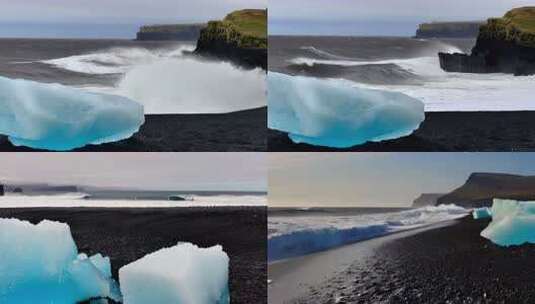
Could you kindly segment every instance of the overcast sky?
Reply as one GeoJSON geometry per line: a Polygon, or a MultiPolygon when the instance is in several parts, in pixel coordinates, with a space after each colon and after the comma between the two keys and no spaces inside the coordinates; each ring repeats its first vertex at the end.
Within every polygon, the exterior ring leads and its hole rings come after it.
{"type": "Polygon", "coordinates": [[[264,153],[0,153],[0,178],[1,182],[41,183],[82,185],[117,188],[133,188],[143,190],[208,190],[251,191],[266,191],[267,161],[264,153]]]}
{"type": "Polygon", "coordinates": [[[343,35],[410,35],[414,34],[417,24],[428,21],[468,20],[483,20],[495,16],[501,16],[511,8],[520,6],[535,5],[535,0],[306,0],[269,0],[269,9],[270,21],[269,28],[270,34],[320,34],[343,35]]]}
{"type": "Polygon", "coordinates": [[[246,8],[267,8],[267,0],[111,0],[0,0],[0,36],[17,36],[38,37],[84,36],[99,37],[91,34],[91,28],[86,25],[106,24],[108,27],[93,28],[93,32],[98,30],[100,37],[122,37],[140,25],[151,23],[204,22],[208,20],[219,19],[234,10],[246,8]],[[58,27],[54,24],[71,24],[71,27],[58,27]],[[40,27],[33,27],[32,24],[36,24],[40,27]]]}
{"type": "Polygon", "coordinates": [[[407,207],[422,193],[446,193],[462,185],[472,172],[497,172],[527,175],[535,175],[535,153],[281,153],[275,154],[269,155],[269,206],[276,207],[344,206],[349,207],[369,206],[386,207],[407,207]]]}

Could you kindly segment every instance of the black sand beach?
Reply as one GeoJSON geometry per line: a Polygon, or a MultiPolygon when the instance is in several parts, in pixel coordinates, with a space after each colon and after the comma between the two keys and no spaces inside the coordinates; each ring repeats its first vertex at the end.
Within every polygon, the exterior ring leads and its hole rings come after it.
{"type": "MultiPolygon", "coordinates": [[[[508,248],[500,247],[479,236],[480,231],[488,225],[488,220],[475,221],[469,216],[447,225],[414,233],[400,234],[343,247],[337,250],[345,250],[345,256],[354,252],[356,248],[361,248],[360,258],[356,258],[342,270],[332,269],[331,275],[325,272],[319,277],[323,277],[322,283],[308,288],[308,292],[289,303],[523,303],[533,303],[535,299],[533,291],[533,278],[535,274],[535,245],[516,246],[508,248]]],[[[322,261],[328,261],[329,255],[325,254],[322,261]]],[[[272,277],[272,264],[268,276],[272,277]]]]}
{"type": "Polygon", "coordinates": [[[273,152],[312,151],[358,151],[381,152],[386,151],[413,152],[434,152],[439,151],[443,152],[456,151],[470,152],[499,151],[535,151],[535,111],[514,111],[510,112],[426,112],[426,119],[422,124],[419,129],[409,136],[377,143],[369,143],[345,149],[339,149],[314,146],[306,144],[294,144],[285,133],[274,130],[268,130],[268,149],[273,152]]]}
{"type": "MultiPolygon", "coordinates": [[[[266,151],[267,107],[224,114],[180,114],[158,115],[146,115],[144,124],[138,133],[128,139],[117,142],[100,145],[91,145],[73,151],[90,152],[183,152],[189,151],[202,152],[214,151],[219,152],[266,151]]],[[[5,136],[0,136],[0,151],[6,152],[21,151],[37,151],[26,147],[14,147],[5,136]]]]}
{"type": "Polygon", "coordinates": [[[191,242],[203,247],[221,244],[230,258],[230,287],[232,303],[266,303],[266,231],[266,207],[224,207],[202,208],[44,208],[0,209],[0,217],[7,218],[12,217],[36,223],[44,219],[53,220],[68,223],[80,251],[90,254],[99,253],[110,256],[113,274],[116,279],[120,267],[161,248],[175,245],[180,241],[191,242]]]}

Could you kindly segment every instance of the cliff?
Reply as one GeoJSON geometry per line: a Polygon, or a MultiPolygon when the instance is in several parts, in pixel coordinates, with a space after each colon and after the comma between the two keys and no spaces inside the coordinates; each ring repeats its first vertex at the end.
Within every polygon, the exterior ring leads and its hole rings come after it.
{"type": "Polygon", "coordinates": [[[413,208],[417,208],[427,206],[432,206],[437,205],[437,199],[445,195],[442,193],[424,193],[414,200],[412,206],[413,208]]]}
{"type": "Polygon", "coordinates": [[[415,36],[415,38],[477,38],[479,31],[480,27],[486,22],[480,21],[474,21],[472,22],[438,22],[426,23],[420,24],[415,36]]]}
{"type": "Polygon", "coordinates": [[[202,29],[200,35],[195,53],[205,56],[214,57],[225,60],[229,60],[239,65],[249,68],[260,67],[267,70],[267,10],[259,10],[250,9],[232,12],[220,21],[210,21],[206,28],[202,29]]]}
{"type": "Polygon", "coordinates": [[[535,200],[535,176],[523,176],[506,174],[492,173],[473,173],[468,179],[465,184],[451,192],[441,197],[437,200],[437,204],[455,204],[461,206],[469,207],[490,206],[493,198],[525,200],[535,200]]]}
{"type": "Polygon", "coordinates": [[[207,25],[205,24],[173,24],[171,25],[156,25],[142,26],[137,34],[136,40],[143,41],[173,40],[180,41],[194,41],[199,38],[201,29],[207,25]]]}
{"type": "Polygon", "coordinates": [[[501,18],[490,18],[485,25],[481,26],[477,40],[476,45],[473,49],[471,55],[463,54],[451,54],[439,53],[441,68],[449,72],[486,73],[508,73],[518,75],[530,75],[535,74],[535,7],[524,7],[514,9],[508,12],[501,18]]]}

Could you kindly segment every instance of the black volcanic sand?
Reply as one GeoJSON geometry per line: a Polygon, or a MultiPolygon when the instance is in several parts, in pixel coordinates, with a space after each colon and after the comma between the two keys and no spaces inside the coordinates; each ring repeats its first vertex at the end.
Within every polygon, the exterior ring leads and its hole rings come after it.
{"type": "Polygon", "coordinates": [[[367,261],[356,262],[344,271],[320,286],[314,289],[313,293],[298,300],[297,303],[334,303],[337,297],[339,303],[516,303],[535,303],[534,283],[535,273],[535,245],[514,246],[509,248],[500,247],[478,235],[488,224],[488,220],[475,221],[470,217],[466,217],[449,226],[434,229],[384,243],[376,249],[375,254],[367,261]]]}
{"type": "Polygon", "coordinates": [[[178,241],[190,242],[205,247],[221,244],[230,258],[229,284],[232,303],[267,303],[267,277],[266,250],[267,212],[265,207],[224,207],[202,208],[197,208],[37,208],[0,209],[0,218],[16,218],[36,223],[44,219],[68,223],[79,250],[90,255],[97,253],[110,256],[114,278],[118,279],[118,268],[162,248],[176,245],[178,241]]]}
{"type": "Polygon", "coordinates": [[[345,149],[340,149],[293,143],[285,133],[274,130],[268,130],[268,149],[275,152],[310,151],[370,151],[377,152],[398,151],[402,152],[435,151],[461,151],[466,152],[489,151],[535,151],[535,111],[513,111],[511,112],[427,112],[425,121],[421,125],[419,129],[409,136],[377,143],[369,143],[345,149]]]}
{"type": "MultiPolygon", "coordinates": [[[[266,151],[267,117],[267,107],[249,110],[225,114],[181,114],[145,115],[145,123],[135,135],[128,139],[117,142],[98,145],[90,145],[73,151],[126,152],[183,152],[188,151],[203,152],[208,151],[221,152],[234,151],[238,152],[245,151],[266,151]]],[[[0,137],[0,151],[37,151],[37,150],[25,147],[14,147],[4,135],[0,137]]]]}

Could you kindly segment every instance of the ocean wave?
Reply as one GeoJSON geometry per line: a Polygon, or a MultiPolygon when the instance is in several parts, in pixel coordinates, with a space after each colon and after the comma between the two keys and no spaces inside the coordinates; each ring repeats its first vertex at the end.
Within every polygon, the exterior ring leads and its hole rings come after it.
{"type": "Polygon", "coordinates": [[[268,224],[270,233],[268,237],[268,260],[272,261],[299,256],[340,246],[405,230],[412,229],[459,218],[467,215],[470,210],[454,205],[441,205],[439,206],[430,206],[393,213],[367,214],[352,216],[306,216],[284,217],[269,217],[268,224]]]}
{"type": "Polygon", "coordinates": [[[177,48],[167,49],[158,49],[150,50],[145,48],[135,47],[128,48],[126,47],[113,48],[108,50],[86,54],[42,61],[44,63],[66,70],[80,73],[101,75],[106,74],[121,74],[126,72],[135,66],[146,64],[159,60],[169,58],[177,58],[182,56],[186,52],[190,52],[194,50],[195,46],[191,45],[183,45],[177,48]]]}
{"type": "MultiPolygon", "coordinates": [[[[437,55],[402,59],[394,59],[359,61],[351,60],[330,60],[300,57],[289,60],[290,64],[287,69],[294,70],[300,69],[291,65],[301,65],[303,71],[310,70],[319,71],[317,77],[322,77],[328,67],[327,73],[331,73],[330,77],[347,79],[354,82],[357,87],[395,91],[423,101],[427,112],[440,111],[504,111],[535,110],[535,103],[532,99],[535,76],[516,76],[505,74],[487,74],[449,73],[441,70],[439,59],[437,55]],[[396,80],[385,76],[381,69],[388,69],[396,80]],[[374,66],[380,68],[379,72],[369,69],[374,66]],[[334,67],[339,67],[337,72],[334,67]]],[[[449,53],[462,52],[458,48],[445,44],[441,44],[440,48],[433,51],[436,55],[439,51],[449,53]]],[[[315,76],[310,74],[304,73],[308,76],[315,76]]]]}

